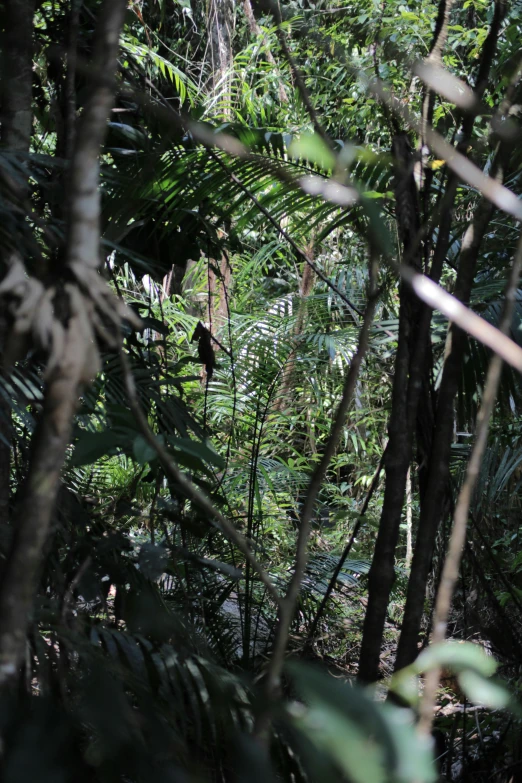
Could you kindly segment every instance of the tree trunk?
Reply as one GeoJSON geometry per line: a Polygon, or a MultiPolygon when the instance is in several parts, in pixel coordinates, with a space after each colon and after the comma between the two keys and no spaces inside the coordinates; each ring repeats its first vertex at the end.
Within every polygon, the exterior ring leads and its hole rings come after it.
{"type": "MultiPolygon", "coordinates": [[[[400,295],[399,335],[392,395],[392,406],[389,424],[389,441],[385,457],[385,490],[380,523],[372,563],[369,574],[369,593],[359,663],[359,679],[365,683],[378,679],[380,654],[389,598],[395,576],[394,563],[399,534],[406,487],[406,480],[411,458],[413,442],[412,430],[415,423],[419,395],[422,384],[423,353],[413,349],[417,334],[415,328],[423,311],[413,292],[401,284],[400,295]],[[422,360],[414,362],[413,358],[422,360]]],[[[394,138],[393,151],[398,170],[396,189],[396,215],[406,256],[411,249],[419,231],[419,215],[416,187],[413,176],[413,161],[406,137],[401,136],[394,138]]],[[[412,259],[414,267],[420,269],[420,251],[412,259]]]]}
{"type": "MultiPolygon", "coordinates": [[[[407,594],[405,612],[396,660],[396,669],[400,669],[413,661],[417,654],[418,637],[422,618],[427,581],[429,574],[437,530],[442,518],[449,481],[449,464],[454,422],[454,402],[460,376],[466,335],[453,324],[448,332],[447,353],[438,397],[432,447],[429,461],[426,486],[421,505],[421,511],[407,594]]],[[[474,278],[479,248],[494,210],[491,202],[483,202],[473,222],[468,228],[463,240],[455,294],[464,304],[468,303],[474,278]]]]}
{"type": "MultiPolygon", "coordinates": [[[[67,252],[62,284],[46,291],[41,284],[29,278],[26,285],[42,292],[34,307],[35,313],[31,328],[36,337],[39,328],[38,313],[42,301],[52,302],[53,334],[61,333],[61,340],[53,338],[49,350],[43,409],[34,434],[28,478],[16,516],[16,524],[10,549],[0,581],[0,686],[9,687],[16,682],[19,669],[25,655],[25,638],[40,569],[43,549],[49,530],[81,385],[92,376],[96,351],[90,318],[93,310],[92,301],[85,297],[80,287],[70,281],[74,277],[91,282],[91,294],[100,303],[104,284],[95,272],[99,259],[99,224],[98,159],[112,102],[120,32],[127,5],[126,0],[105,0],[101,9],[95,35],[92,73],[93,85],[79,125],[70,172],[67,252]],[[87,278],[84,268],[93,272],[95,276],[87,278]],[[61,317],[62,304],[68,318],[61,317]]],[[[14,318],[18,312],[13,305],[14,318]]]]}
{"type": "MultiPolygon", "coordinates": [[[[396,657],[395,670],[399,670],[413,661],[417,654],[418,639],[422,618],[426,589],[437,531],[443,515],[449,477],[449,463],[454,421],[454,402],[457,391],[466,337],[455,325],[451,325],[448,334],[442,380],[438,396],[432,443],[424,491],[421,497],[421,513],[407,594],[403,624],[396,657]]],[[[455,296],[465,303],[469,303],[481,243],[493,214],[494,206],[483,198],[463,238],[455,292],[455,296]]],[[[500,29],[506,8],[503,0],[497,0],[491,27],[484,45],[474,91],[477,100],[481,100],[487,84],[500,29]]],[[[507,144],[500,144],[490,173],[493,178],[501,179],[508,154],[507,144]]],[[[465,148],[471,135],[476,115],[470,114],[463,119],[463,139],[458,146],[461,150],[465,148]]],[[[438,246],[442,237],[446,246],[451,224],[451,209],[447,209],[441,223],[438,246]]],[[[452,205],[458,182],[454,174],[448,182],[447,191],[450,195],[452,205]]],[[[438,253],[438,262],[441,270],[442,253],[438,253]]]]}
{"type": "MultiPolygon", "coordinates": [[[[6,0],[4,8],[4,18],[5,30],[2,44],[3,52],[2,66],[3,76],[1,84],[1,146],[13,153],[25,154],[29,151],[32,123],[32,35],[34,8],[34,0],[6,0]]],[[[9,514],[10,486],[10,461],[12,425],[10,404],[0,394],[0,523],[7,522],[9,514]]],[[[8,323],[4,306],[0,302],[0,373],[3,369],[3,359],[8,327],[8,323]]],[[[13,199],[18,202],[26,195],[17,187],[11,187],[13,199]]],[[[0,276],[2,276],[15,258],[3,258],[0,276]]],[[[10,255],[19,258],[18,252],[12,248],[10,255]]]]}
{"type": "MultiPolygon", "coordinates": [[[[312,292],[316,277],[314,271],[306,261],[303,263],[299,295],[298,312],[293,331],[292,339],[293,345],[290,349],[282,375],[281,383],[281,387],[274,402],[274,409],[281,412],[288,406],[288,398],[293,386],[296,363],[299,341],[306,323],[307,309],[307,300],[312,292]]],[[[305,250],[309,258],[313,259],[313,243],[311,243],[305,250]]]]}
{"type": "Polygon", "coordinates": [[[207,21],[209,40],[210,65],[211,69],[210,84],[212,90],[219,89],[224,99],[224,115],[230,115],[231,73],[233,60],[232,39],[234,27],[234,5],[233,0],[210,0],[207,21]]]}

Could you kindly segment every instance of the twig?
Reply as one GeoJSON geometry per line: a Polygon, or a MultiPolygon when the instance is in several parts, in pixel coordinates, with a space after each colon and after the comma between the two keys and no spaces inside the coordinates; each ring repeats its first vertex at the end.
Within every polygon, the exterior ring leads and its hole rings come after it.
{"type": "MultiPolygon", "coordinates": [[[[485,383],[482,402],[477,416],[475,441],[467,468],[465,479],[460,491],[455,508],[453,528],[436,600],[431,640],[432,645],[442,644],[445,638],[452,597],[458,577],[460,564],[466,539],[467,521],[473,491],[475,487],[486,447],[490,421],[492,416],[502,372],[503,360],[499,353],[495,353],[490,362],[485,383]]],[[[504,308],[500,328],[501,334],[506,335],[511,326],[519,277],[522,266],[522,237],[520,238],[506,289],[504,308]]],[[[426,674],[424,692],[420,708],[419,731],[429,735],[433,719],[433,713],[440,676],[440,669],[436,668],[426,674]]]]}
{"type": "MultiPolygon", "coordinates": [[[[431,50],[425,62],[431,64],[439,66],[442,62],[442,54],[448,33],[449,19],[454,0],[440,0],[439,5],[435,31],[431,50]]],[[[425,136],[425,130],[432,121],[435,93],[426,85],[422,109],[421,130],[421,148],[424,144],[425,136]]]]}
{"type": "MultiPolygon", "coordinates": [[[[367,349],[369,335],[377,302],[380,292],[377,287],[378,262],[373,256],[370,262],[370,274],[369,295],[358,342],[358,347],[345,378],[341,400],[336,412],[329,437],[320,460],[310,480],[307,495],[303,506],[297,540],[294,571],[285,595],[280,604],[272,656],[268,666],[265,689],[269,706],[279,693],[281,676],[289,637],[291,623],[295,613],[296,605],[306,567],[308,541],[314,506],[329,465],[339,441],[355,388],[361,364],[367,349]]],[[[270,717],[269,709],[259,715],[255,728],[255,735],[264,740],[270,717]]]]}
{"type": "Polygon", "coordinates": [[[517,370],[522,373],[522,348],[502,331],[492,325],[463,304],[454,296],[450,294],[426,276],[414,272],[411,268],[401,265],[398,270],[402,278],[411,286],[418,297],[432,308],[437,310],[462,329],[493,350],[505,361],[517,370]]]}
{"type": "Polygon", "coordinates": [[[281,605],[281,599],[269,576],[257,560],[250,548],[246,539],[227,518],[223,516],[210,500],[181,470],[168,452],[153,434],[139,402],[133,375],[126,354],[121,346],[120,351],[120,359],[128,401],[137,424],[145,440],[155,451],[166,473],[173,479],[192,502],[205,512],[221,531],[243,554],[266,587],[269,594],[277,605],[281,605]]]}

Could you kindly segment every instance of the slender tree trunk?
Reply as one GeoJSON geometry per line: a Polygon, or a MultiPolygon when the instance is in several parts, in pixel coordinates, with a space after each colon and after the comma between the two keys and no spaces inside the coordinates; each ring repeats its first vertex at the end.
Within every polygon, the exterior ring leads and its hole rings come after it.
{"type": "MultiPolygon", "coordinates": [[[[422,619],[427,582],[430,570],[437,531],[443,515],[449,478],[449,464],[454,422],[454,402],[457,391],[466,339],[466,335],[453,324],[448,333],[443,374],[437,401],[437,407],[427,474],[421,498],[421,511],[407,594],[403,624],[394,669],[399,670],[413,661],[417,654],[418,640],[422,619]]],[[[481,244],[494,211],[494,206],[484,198],[463,238],[455,291],[455,296],[465,303],[469,302],[481,244]]],[[[487,86],[490,71],[505,10],[504,0],[497,0],[490,30],[484,45],[476,81],[475,94],[480,101],[487,86]]],[[[500,145],[492,167],[491,175],[501,180],[508,153],[506,145],[500,145]]],[[[452,209],[448,209],[442,218],[438,246],[442,237],[446,246],[450,230],[452,209]]],[[[471,135],[475,118],[471,113],[463,120],[463,139],[459,146],[464,148],[471,135]]],[[[454,175],[447,184],[452,202],[456,191],[457,180],[454,175]]],[[[442,254],[439,254],[438,262],[441,270],[442,254]]]]}
{"type": "Polygon", "coordinates": [[[231,79],[231,73],[233,61],[232,39],[234,28],[234,0],[209,0],[207,24],[209,39],[209,48],[211,71],[211,78],[210,83],[213,90],[219,89],[224,99],[224,112],[227,117],[230,113],[231,79]]]}
{"type": "MultiPolygon", "coordinates": [[[[385,457],[385,490],[381,518],[372,563],[369,574],[369,593],[359,663],[359,679],[365,683],[378,679],[380,654],[389,598],[395,577],[394,561],[399,535],[406,485],[406,479],[411,459],[413,440],[413,431],[421,385],[421,369],[424,363],[412,365],[412,358],[417,353],[413,350],[416,331],[422,309],[413,292],[401,284],[400,295],[399,334],[392,394],[392,407],[389,424],[389,441],[385,457]]],[[[396,216],[405,253],[411,250],[419,229],[419,215],[416,187],[413,176],[413,162],[407,139],[401,136],[395,138],[393,151],[398,169],[396,189],[396,216]]],[[[413,265],[420,270],[420,252],[413,257],[413,265]]]]}
{"type": "MultiPolygon", "coordinates": [[[[68,241],[63,285],[46,291],[41,284],[32,284],[41,288],[40,302],[50,300],[53,306],[53,334],[60,332],[61,340],[53,340],[50,347],[43,408],[33,439],[28,478],[17,513],[13,539],[0,582],[0,685],[7,686],[15,683],[21,663],[25,656],[25,639],[45,543],[49,529],[81,385],[92,377],[96,352],[90,320],[93,310],[92,302],[77,285],[70,282],[71,277],[86,280],[84,266],[94,272],[99,262],[99,225],[98,158],[112,102],[120,32],[127,5],[126,0],[105,0],[101,9],[95,35],[92,73],[93,85],[79,124],[70,171],[68,241]],[[67,313],[67,319],[60,318],[62,307],[67,313]]],[[[96,291],[94,284],[102,281],[97,276],[91,278],[91,295],[101,299],[101,285],[96,291]]],[[[31,329],[38,333],[38,302],[31,329]]],[[[12,310],[16,319],[16,306],[12,310]]]]}
{"type": "MultiPolygon", "coordinates": [[[[437,530],[441,521],[449,482],[449,464],[454,422],[454,402],[461,373],[463,355],[467,336],[453,324],[448,334],[446,358],[438,398],[432,447],[429,461],[425,492],[421,506],[421,513],[407,594],[405,612],[396,660],[396,670],[414,661],[417,654],[417,646],[424,605],[426,587],[429,574],[437,530]]],[[[468,228],[463,240],[455,293],[462,302],[468,303],[474,278],[479,249],[494,210],[491,202],[483,202],[473,222],[468,228]]]]}
{"type": "MultiPolygon", "coordinates": [[[[311,293],[314,285],[316,276],[313,270],[308,263],[304,262],[303,264],[299,295],[298,311],[296,321],[293,330],[293,335],[292,340],[294,344],[289,353],[286,362],[282,375],[281,386],[274,404],[274,408],[279,411],[283,411],[287,404],[294,380],[299,339],[306,324],[307,308],[307,300],[311,293]]],[[[313,259],[313,242],[305,250],[309,257],[313,259]]]]}
{"type": "Polygon", "coordinates": [[[407,473],[406,494],[406,535],[407,539],[406,544],[406,550],[405,565],[406,569],[409,569],[411,565],[412,555],[412,493],[411,470],[411,466],[407,473]]]}
{"type": "MultiPolygon", "coordinates": [[[[34,0],[7,0],[4,4],[4,25],[1,91],[1,146],[11,152],[25,154],[29,151],[32,121],[32,38],[34,7],[34,0]]],[[[4,397],[0,395],[0,522],[6,522],[9,514],[11,436],[12,432],[11,409],[4,397]]],[[[3,368],[3,360],[8,328],[8,323],[4,306],[0,301],[0,373],[3,368]]],[[[1,277],[14,259],[3,258],[0,273],[1,277]]],[[[12,193],[14,200],[21,200],[25,195],[17,186],[12,193]]],[[[18,252],[14,249],[10,251],[13,257],[19,258],[18,252]]]]}

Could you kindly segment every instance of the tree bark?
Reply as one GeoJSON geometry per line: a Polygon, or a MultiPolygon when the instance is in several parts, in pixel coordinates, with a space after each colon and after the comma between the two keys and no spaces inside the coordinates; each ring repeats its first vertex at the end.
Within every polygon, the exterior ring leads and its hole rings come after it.
{"type": "MultiPolygon", "coordinates": [[[[402,283],[400,292],[399,334],[392,394],[392,406],[389,423],[389,440],[385,458],[385,490],[380,523],[372,563],[369,574],[369,593],[359,663],[358,678],[365,683],[378,679],[380,654],[389,598],[395,577],[394,560],[399,534],[406,487],[406,480],[411,458],[413,442],[413,430],[421,385],[421,369],[423,362],[413,365],[415,331],[422,309],[413,292],[402,283]]],[[[413,175],[413,159],[405,137],[394,138],[393,152],[398,170],[395,192],[396,202],[396,215],[403,247],[407,256],[417,238],[419,227],[419,214],[416,187],[413,175]]],[[[412,260],[413,264],[420,271],[420,252],[416,252],[412,260]]]]}
{"type": "MultiPolygon", "coordinates": [[[[429,574],[437,530],[442,518],[449,481],[449,464],[454,422],[454,402],[460,376],[463,354],[466,342],[466,334],[455,325],[451,325],[448,336],[446,358],[438,397],[433,438],[425,489],[421,505],[421,513],[408,587],[404,618],[396,661],[397,670],[412,662],[416,658],[418,637],[423,612],[426,587],[429,574]]],[[[483,202],[473,222],[468,228],[463,240],[455,293],[464,304],[468,304],[475,273],[480,246],[495,208],[490,202],[483,202]]]]}
{"type": "MultiPolygon", "coordinates": [[[[427,474],[421,498],[421,512],[408,587],[403,624],[396,657],[395,670],[399,670],[413,661],[417,654],[418,638],[421,625],[427,584],[437,531],[443,516],[449,480],[449,465],[454,419],[454,402],[458,386],[466,336],[457,326],[451,325],[448,334],[443,372],[438,398],[427,474]]],[[[492,203],[483,198],[463,238],[455,294],[464,304],[468,304],[474,279],[480,247],[495,208],[492,203]]],[[[504,0],[497,0],[490,30],[484,45],[474,90],[477,100],[481,99],[487,86],[490,71],[505,10],[504,0]]],[[[505,145],[500,145],[492,169],[491,176],[501,179],[508,152],[505,145]]],[[[446,247],[450,231],[452,210],[448,208],[441,222],[438,246],[442,238],[446,247]]],[[[463,123],[463,139],[458,148],[465,148],[472,132],[475,117],[471,114],[465,117],[463,123]]],[[[449,180],[447,190],[450,194],[452,203],[458,182],[454,174],[449,180]]],[[[435,261],[442,270],[443,255],[437,252],[435,261]]]]}
{"type": "MultiPolygon", "coordinates": [[[[6,0],[4,8],[4,25],[1,94],[1,146],[10,152],[24,154],[29,151],[32,123],[32,31],[35,0],[6,0]]],[[[9,517],[11,450],[12,421],[10,404],[0,395],[0,523],[5,523],[9,517]]],[[[0,373],[3,369],[3,358],[8,328],[8,324],[5,309],[0,302],[0,373]]],[[[2,260],[1,276],[10,265],[10,258],[2,260]]],[[[15,200],[19,200],[25,195],[17,190],[11,194],[15,200]]],[[[13,248],[10,254],[19,254],[13,248]]]]}
{"type": "Polygon", "coordinates": [[[225,99],[225,114],[229,114],[229,107],[231,88],[231,70],[233,61],[232,40],[234,25],[234,7],[233,0],[210,0],[207,22],[209,41],[210,62],[211,70],[210,84],[213,91],[222,83],[222,93],[225,99]]]}
{"type": "MultiPolygon", "coordinates": [[[[7,687],[15,683],[20,666],[25,656],[25,640],[33,599],[37,586],[43,548],[48,534],[60,481],[60,473],[64,462],[81,385],[88,380],[93,368],[93,334],[89,319],[93,309],[90,302],[76,284],[68,282],[72,274],[77,277],[82,264],[95,270],[99,261],[99,223],[98,158],[113,98],[119,39],[127,4],[126,0],[105,0],[101,9],[96,30],[91,76],[94,82],[78,129],[71,166],[69,190],[69,218],[66,263],[62,284],[42,293],[40,300],[51,301],[55,326],[49,352],[43,410],[35,430],[28,476],[22,500],[17,510],[13,539],[0,582],[0,685],[7,687]],[[68,318],[60,318],[60,304],[64,307],[68,318]],[[54,336],[58,331],[63,336],[60,342],[54,336]]],[[[36,319],[33,328],[39,327],[36,319]]]]}

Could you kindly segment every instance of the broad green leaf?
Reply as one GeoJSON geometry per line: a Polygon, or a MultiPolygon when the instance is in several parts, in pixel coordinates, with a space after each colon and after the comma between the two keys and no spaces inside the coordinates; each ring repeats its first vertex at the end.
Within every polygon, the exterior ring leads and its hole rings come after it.
{"type": "Polygon", "coordinates": [[[432,645],[424,650],[414,662],[413,667],[418,674],[438,666],[448,668],[457,673],[465,670],[472,669],[484,677],[488,677],[494,674],[497,668],[497,663],[493,657],[486,655],[482,647],[473,643],[445,642],[439,645],[432,645]]]}
{"type": "Polygon", "coordinates": [[[477,704],[493,709],[503,709],[508,707],[513,700],[506,686],[498,682],[486,678],[476,671],[470,670],[460,672],[458,676],[458,681],[466,695],[472,703],[477,704]]]}
{"type": "Polygon", "coordinates": [[[133,441],[133,453],[137,462],[142,465],[149,463],[157,457],[157,452],[145,439],[140,433],[133,441]]]}
{"type": "Polygon", "coordinates": [[[170,435],[167,439],[169,444],[177,451],[189,455],[194,456],[220,469],[225,467],[225,460],[212,448],[208,442],[204,443],[187,438],[177,438],[170,435]]]}
{"type": "Polygon", "coordinates": [[[108,455],[114,455],[125,444],[125,438],[119,433],[109,430],[95,432],[81,431],[69,462],[70,466],[77,467],[90,464],[95,462],[102,457],[108,455]]]}
{"type": "MultiPolygon", "coordinates": [[[[302,694],[307,704],[325,713],[323,720],[324,728],[324,740],[335,754],[337,761],[341,764],[342,743],[338,744],[338,733],[346,729],[346,723],[350,728],[350,733],[356,748],[362,737],[364,741],[359,747],[363,757],[368,756],[371,744],[373,760],[368,772],[372,780],[381,780],[379,769],[394,770],[397,763],[397,752],[387,724],[380,708],[364,690],[339,681],[313,667],[291,661],[286,667],[290,675],[295,681],[298,693],[302,694]],[[371,741],[369,746],[367,741],[371,736],[371,741]],[[327,715],[335,716],[327,719],[327,715]]],[[[351,775],[355,774],[351,768],[355,758],[354,754],[349,752],[343,762],[345,770],[351,775]]]]}
{"type": "Polygon", "coordinates": [[[329,755],[353,783],[384,783],[387,779],[387,773],[382,750],[372,739],[361,731],[355,720],[350,720],[340,712],[326,704],[315,704],[307,709],[302,717],[296,719],[298,725],[308,736],[310,741],[318,748],[329,755]]]}
{"type": "Polygon", "coordinates": [[[416,783],[430,783],[437,780],[438,776],[433,759],[433,738],[420,735],[415,726],[415,713],[408,709],[393,707],[388,704],[383,704],[381,708],[390,732],[393,736],[398,758],[396,777],[398,781],[416,781],[416,783]]]}
{"type": "Polygon", "coordinates": [[[299,159],[300,158],[319,165],[323,168],[329,170],[333,169],[335,165],[335,156],[321,137],[317,134],[304,134],[291,142],[288,152],[292,156],[299,159]]]}

